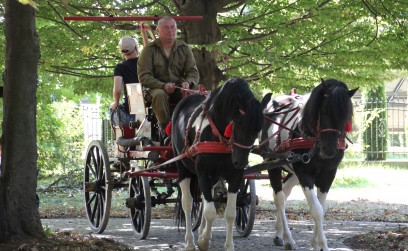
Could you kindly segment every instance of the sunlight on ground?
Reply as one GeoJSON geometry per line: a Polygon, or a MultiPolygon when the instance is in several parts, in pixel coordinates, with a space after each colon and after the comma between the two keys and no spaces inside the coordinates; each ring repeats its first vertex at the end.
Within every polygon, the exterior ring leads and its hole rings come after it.
{"type": "MultiPolygon", "coordinates": [[[[368,181],[366,185],[362,187],[344,186],[346,187],[335,187],[331,189],[326,200],[344,201],[359,200],[366,200],[374,202],[378,202],[379,201],[388,203],[407,204],[408,206],[408,197],[405,192],[407,190],[408,170],[376,167],[352,167],[339,169],[336,176],[336,179],[359,180],[364,180],[368,181]]],[[[257,194],[261,200],[273,200],[272,189],[269,184],[269,180],[257,180],[256,183],[257,194]]],[[[296,186],[293,190],[289,198],[291,200],[304,200],[304,196],[300,186],[296,186]]]]}

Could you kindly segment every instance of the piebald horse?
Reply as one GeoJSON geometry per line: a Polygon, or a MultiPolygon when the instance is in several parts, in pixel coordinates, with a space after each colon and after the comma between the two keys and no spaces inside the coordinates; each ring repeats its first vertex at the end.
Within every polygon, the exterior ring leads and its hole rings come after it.
{"type": "Polygon", "coordinates": [[[219,179],[223,178],[228,184],[227,203],[224,216],[226,221],[226,240],[224,246],[227,251],[234,250],[233,235],[233,224],[236,214],[236,208],[237,192],[243,179],[244,168],[248,165],[248,159],[249,153],[263,125],[263,111],[270,99],[271,94],[266,95],[262,102],[258,101],[250,89],[245,79],[233,78],[226,81],[224,85],[211,92],[207,97],[197,94],[190,95],[185,98],[176,106],[172,118],[172,131],[171,135],[173,150],[176,157],[187,153],[186,157],[182,158],[177,164],[181,191],[181,202],[185,217],[186,232],[185,234],[186,250],[195,250],[195,244],[192,230],[191,217],[192,206],[195,193],[190,193],[198,187],[202,191],[203,214],[199,231],[198,246],[200,250],[208,250],[212,235],[211,230],[213,222],[216,216],[216,210],[213,199],[212,189],[219,179]],[[193,146],[207,146],[207,150],[192,156],[188,156],[193,146]],[[232,128],[229,135],[224,134],[226,128],[232,128]]]}
{"type": "Polygon", "coordinates": [[[351,130],[351,126],[353,110],[351,99],[358,89],[349,90],[346,84],[334,79],[329,79],[321,82],[310,94],[304,95],[291,94],[279,96],[268,104],[266,114],[267,118],[260,139],[270,143],[262,146],[267,152],[291,152],[295,155],[302,156],[302,160],[276,168],[272,168],[268,171],[271,185],[273,189],[274,202],[277,209],[277,220],[274,241],[275,245],[284,246],[288,250],[296,249],[297,247],[289,229],[285,213],[287,199],[295,185],[300,183],[310,209],[311,216],[314,221],[312,244],[314,250],[329,250],[323,228],[326,198],[336,174],[337,168],[343,158],[346,145],[345,141],[346,133],[351,130]],[[282,182],[282,171],[289,172],[282,182]]]}

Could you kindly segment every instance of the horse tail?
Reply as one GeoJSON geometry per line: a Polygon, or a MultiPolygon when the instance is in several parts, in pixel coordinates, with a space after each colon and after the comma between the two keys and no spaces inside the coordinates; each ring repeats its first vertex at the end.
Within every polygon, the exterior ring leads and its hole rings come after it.
{"type": "MultiPolygon", "coordinates": [[[[178,228],[179,232],[180,231],[180,227],[185,227],[185,215],[182,206],[182,202],[181,198],[182,194],[180,188],[178,188],[178,192],[177,199],[175,205],[175,216],[176,214],[175,220],[175,224],[178,228]]],[[[194,207],[200,205],[201,197],[201,191],[198,184],[198,179],[196,175],[192,175],[191,177],[190,186],[190,192],[192,196],[193,200],[193,208],[192,212],[198,212],[198,210],[194,210],[194,207]]],[[[197,216],[199,215],[195,216],[193,217],[199,217],[197,216]]]]}

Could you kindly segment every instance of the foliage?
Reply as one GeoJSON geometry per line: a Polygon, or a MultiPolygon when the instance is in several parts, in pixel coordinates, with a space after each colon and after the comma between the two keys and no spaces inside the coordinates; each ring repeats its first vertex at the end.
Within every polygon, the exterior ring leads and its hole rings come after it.
{"type": "Polygon", "coordinates": [[[50,237],[56,234],[55,233],[48,225],[43,225],[44,233],[46,237],[50,237]]]}
{"type": "Polygon", "coordinates": [[[40,171],[41,178],[49,176],[56,180],[60,179],[72,185],[80,184],[81,180],[82,166],[82,159],[81,155],[83,150],[83,131],[78,129],[83,127],[82,112],[77,104],[72,101],[67,101],[63,102],[55,102],[48,104],[41,104],[38,108],[38,137],[37,142],[39,154],[37,167],[40,171]]]}
{"type": "Polygon", "coordinates": [[[363,140],[365,148],[366,156],[366,160],[386,160],[387,140],[388,133],[387,124],[386,105],[387,105],[384,88],[383,86],[376,89],[367,90],[364,96],[366,100],[365,101],[365,108],[364,110],[368,112],[366,121],[367,121],[363,135],[363,140]]]}
{"type": "Polygon", "coordinates": [[[366,178],[362,177],[352,177],[336,176],[336,177],[332,185],[332,188],[359,188],[366,187],[370,184],[369,182],[366,178]]]}
{"type": "MultiPolygon", "coordinates": [[[[322,78],[339,78],[353,87],[369,87],[381,84],[396,74],[389,70],[402,69],[407,65],[407,58],[399,51],[407,51],[407,8],[403,2],[395,1],[378,2],[358,1],[328,1],[318,2],[313,0],[295,1],[272,1],[266,5],[264,1],[254,0],[244,1],[212,1],[208,9],[216,9],[216,26],[200,27],[202,35],[220,33],[215,39],[204,39],[192,44],[195,48],[211,51],[218,66],[226,77],[238,76],[246,78],[251,82],[253,89],[259,93],[272,89],[273,93],[286,92],[292,87],[296,87],[300,93],[307,92],[322,78]]],[[[136,22],[102,22],[64,21],[65,16],[111,16],[194,15],[203,15],[205,19],[211,19],[205,10],[187,6],[189,1],[168,0],[112,1],[102,0],[98,1],[49,0],[37,2],[36,24],[41,48],[41,56],[39,70],[37,127],[40,169],[50,171],[55,167],[72,166],[74,170],[77,164],[68,165],[69,158],[75,159],[78,154],[68,151],[76,141],[66,138],[64,125],[54,113],[55,109],[50,106],[51,99],[59,101],[68,100],[79,102],[79,97],[88,96],[92,99],[94,93],[101,93],[103,105],[107,106],[111,99],[112,78],[113,68],[122,59],[116,48],[119,37],[126,35],[140,36],[136,22]]],[[[0,49],[0,72],[5,70],[5,49],[3,45],[0,49]]],[[[4,3],[0,3],[0,15],[5,16],[4,3]]],[[[186,39],[188,31],[181,29],[180,37],[186,39]]],[[[0,43],[6,44],[3,32],[0,36],[0,43]]],[[[0,17],[0,26],[4,29],[5,19],[0,17]]],[[[179,22],[180,28],[187,24],[179,22]]],[[[202,0],[195,3],[210,2],[202,0]]],[[[200,21],[193,24],[199,26],[200,21]]],[[[74,149],[80,146],[74,145],[74,149]]],[[[156,26],[149,22],[152,27],[156,26]]]]}
{"type": "MultiPolygon", "coordinates": [[[[297,87],[302,91],[310,90],[320,77],[327,78],[331,77],[338,78],[354,86],[365,86],[381,84],[390,77],[388,73],[390,69],[400,69],[407,65],[407,59],[398,52],[406,50],[407,9],[404,3],[396,1],[370,3],[366,1],[331,1],[317,2],[312,0],[300,1],[274,1],[266,5],[263,1],[249,0],[245,1],[220,1],[212,3],[217,10],[217,19],[218,27],[207,27],[207,29],[220,29],[220,40],[210,44],[204,43],[192,45],[215,52],[218,66],[226,76],[241,76],[253,82],[254,88],[258,90],[271,89],[284,91],[292,87],[297,87]]],[[[76,94],[97,91],[110,95],[112,70],[114,65],[121,60],[116,48],[118,38],[126,34],[130,34],[139,37],[135,22],[103,22],[63,21],[64,16],[123,16],[178,15],[182,6],[181,1],[106,1],[60,1],[55,0],[38,2],[37,25],[41,42],[42,54],[40,76],[51,74],[53,78],[59,82],[72,87],[76,94]]],[[[190,9],[191,15],[206,15],[202,10],[190,9]]]]}

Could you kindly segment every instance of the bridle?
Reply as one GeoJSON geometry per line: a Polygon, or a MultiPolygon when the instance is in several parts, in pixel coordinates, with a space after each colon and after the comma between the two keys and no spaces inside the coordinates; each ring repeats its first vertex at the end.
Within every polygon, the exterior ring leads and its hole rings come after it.
{"type": "MultiPolygon", "coordinates": [[[[218,137],[219,141],[225,143],[223,144],[229,145],[231,149],[235,146],[236,147],[247,150],[251,150],[255,147],[254,146],[253,144],[249,145],[244,145],[239,143],[235,141],[234,136],[234,134],[235,122],[233,121],[230,123],[232,128],[231,131],[232,129],[231,137],[228,138],[223,136],[219,131],[215,124],[208,113],[208,110],[204,110],[204,112],[214,135],[218,137]]],[[[243,109],[239,109],[240,116],[241,116],[245,115],[245,111],[243,109]]]]}
{"type": "Polygon", "coordinates": [[[316,130],[313,130],[315,135],[307,135],[304,131],[291,128],[288,127],[288,125],[292,120],[294,125],[297,119],[298,119],[301,108],[298,106],[292,108],[288,107],[292,104],[287,104],[272,112],[264,115],[264,119],[273,124],[278,125],[278,130],[259,143],[258,148],[263,145],[269,142],[272,138],[276,137],[275,149],[274,150],[278,152],[283,152],[288,150],[301,149],[312,149],[318,147],[321,136],[322,133],[329,132],[336,132],[338,135],[338,149],[343,149],[347,148],[347,144],[345,143],[346,133],[334,128],[330,128],[320,129],[320,113],[318,118],[316,130]],[[281,136],[282,130],[287,130],[291,136],[286,140],[282,141],[281,136]],[[283,115],[281,122],[277,122],[273,119],[279,115],[283,115]],[[289,118],[288,116],[292,111],[293,113],[289,118]]]}

